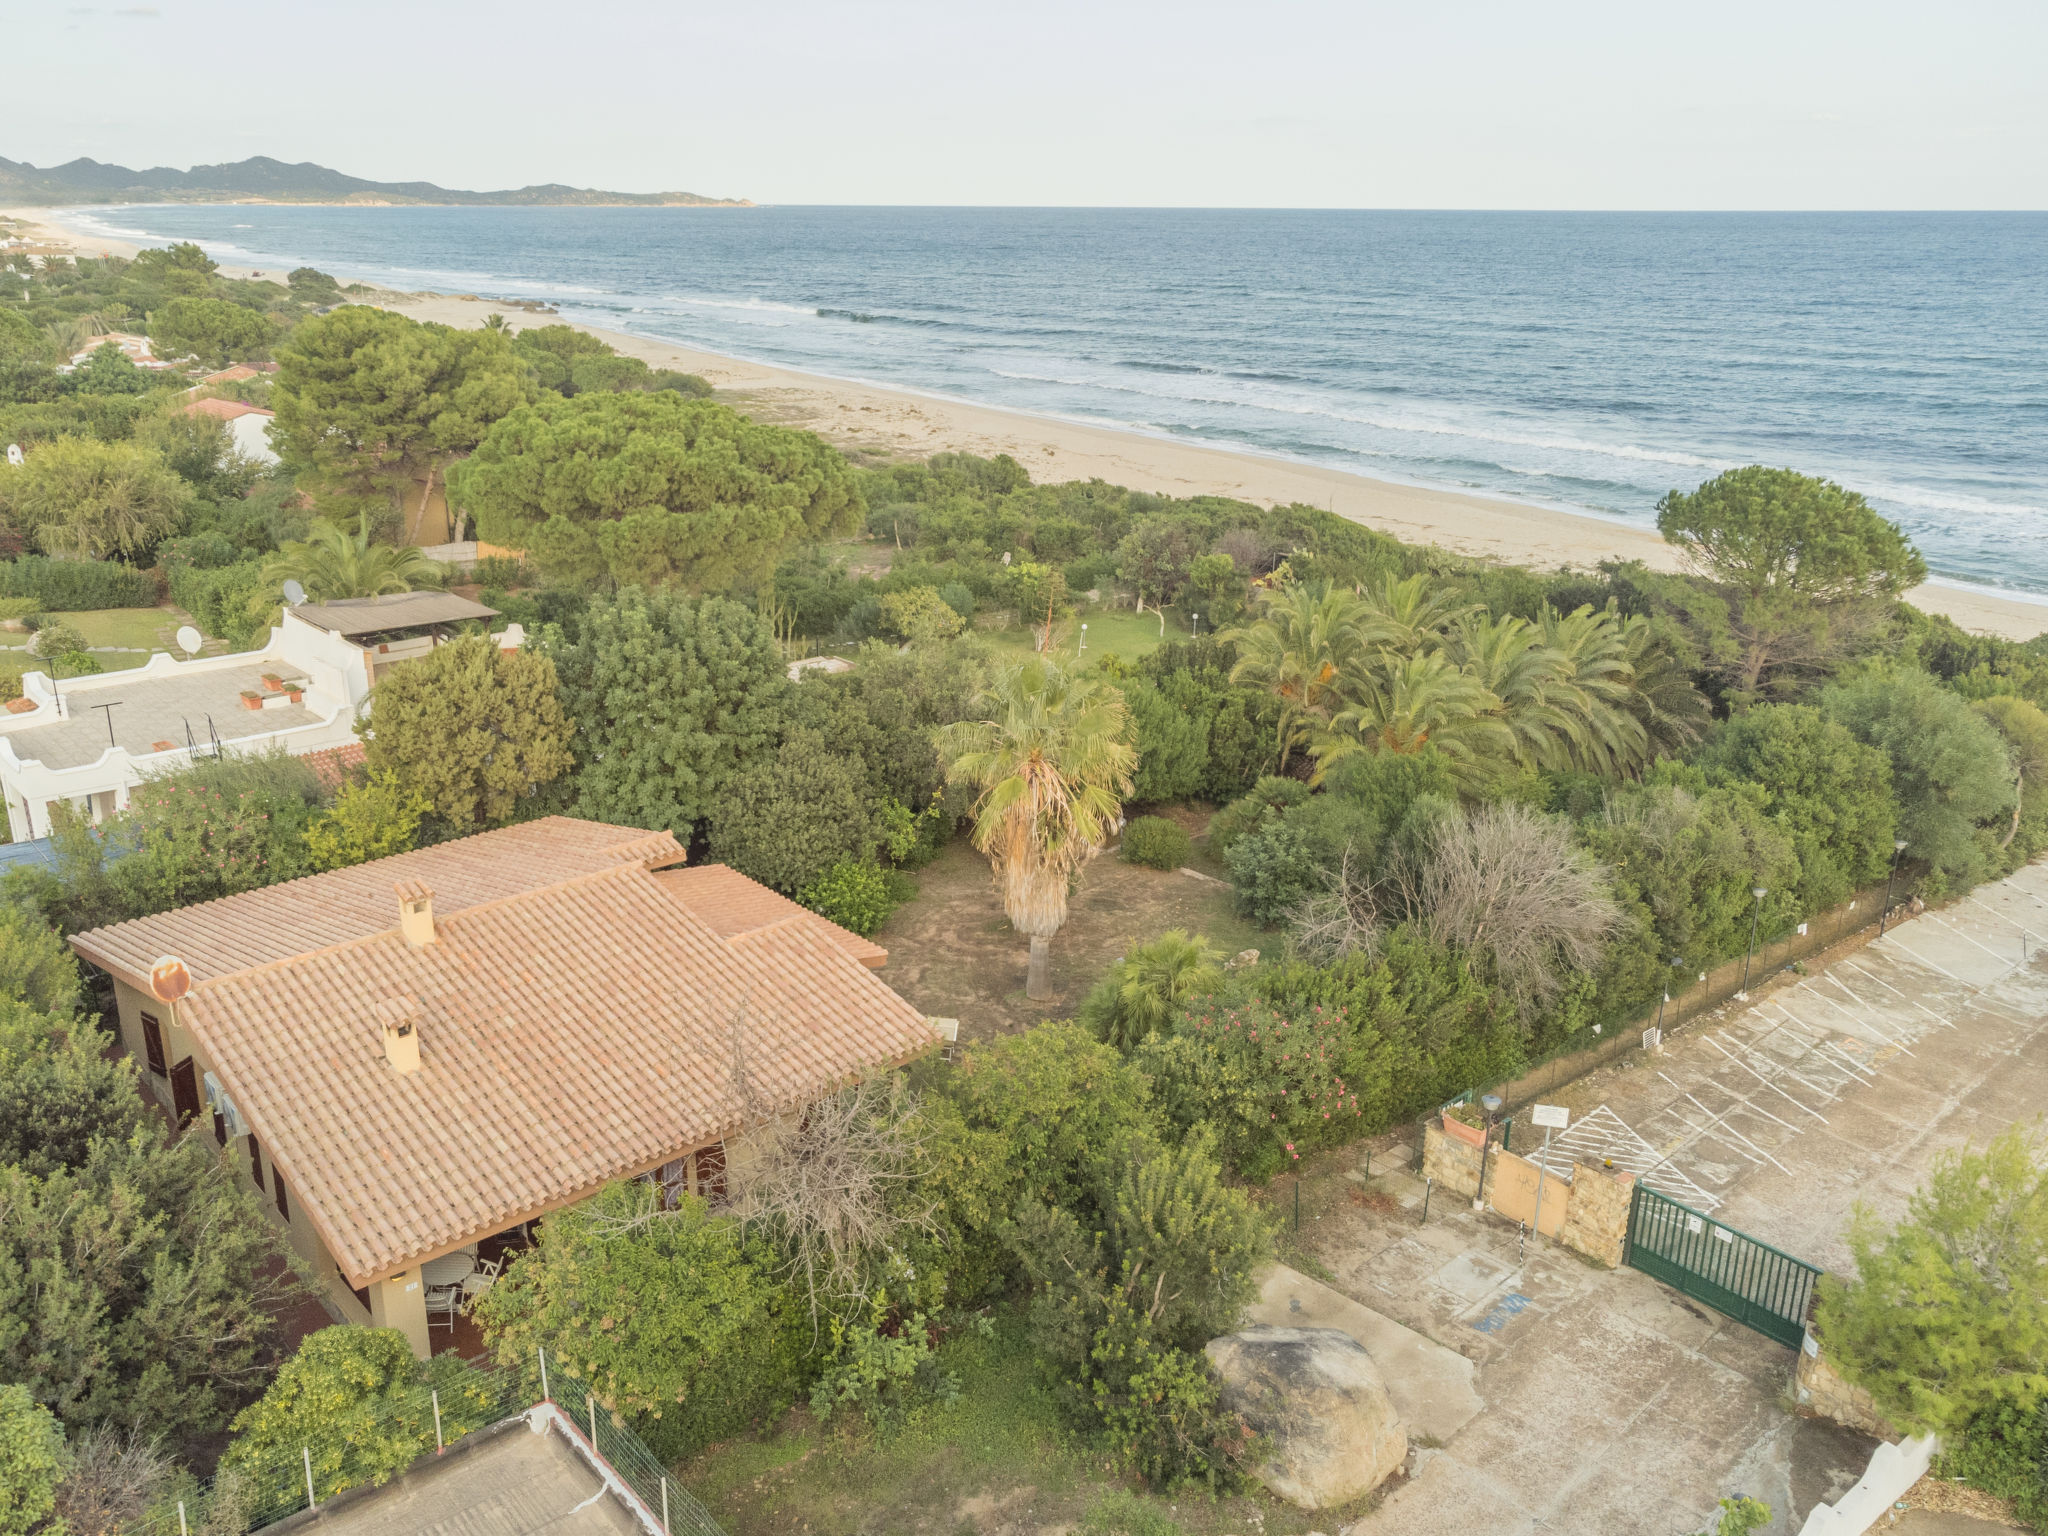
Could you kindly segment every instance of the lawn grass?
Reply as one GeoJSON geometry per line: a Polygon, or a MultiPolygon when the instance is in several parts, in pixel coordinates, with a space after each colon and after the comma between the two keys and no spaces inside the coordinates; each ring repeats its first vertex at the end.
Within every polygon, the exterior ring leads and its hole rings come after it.
{"type": "MultiPolygon", "coordinates": [[[[195,622],[183,610],[167,605],[159,607],[110,609],[54,613],[50,616],[77,628],[105,671],[121,671],[146,664],[150,652],[162,651],[182,659],[184,654],[174,640],[179,627],[195,622]]],[[[27,631],[0,631],[0,676],[18,680],[28,670],[47,670],[26,648],[32,637],[27,631]]],[[[204,654],[217,654],[225,648],[219,641],[208,641],[204,654]]]]}
{"type": "Polygon", "coordinates": [[[175,643],[176,629],[192,620],[179,609],[164,607],[109,609],[57,615],[83,633],[89,647],[116,647],[166,651],[174,655],[182,655],[175,643]]]}
{"type": "Polygon", "coordinates": [[[1271,1536],[1334,1528],[1328,1515],[1307,1515],[1260,1492],[1217,1499],[1198,1487],[1158,1495],[1139,1491],[1081,1434],[1061,1421],[1017,1308],[994,1308],[990,1336],[959,1329],[941,1346],[941,1360],[960,1380],[957,1400],[924,1406],[895,1431],[877,1435],[858,1419],[822,1424],[805,1409],[794,1410],[775,1430],[718,1445],[673,1469],[732,1536],[809,1531],[814,1536],[867,1536],[871,1533],[929,1533],[933,1536],[965,1536],[969,1533],[1067,1528],[1086,1519],[1090,1531],[1198,1536],[1261,1529],[1271,1536]]]}
{"type": "MultiPolygon", "coordinates": [[[[1055,653],[1064,664],[1071,664],[1078,658],[1084,665],[1111,654],[1126,662],[1134,662],[1156,650],[1164,641],[1188,639],[1188,629],[1169,613],[1162,636],[1159,615],[1150,611],[1142,615],[1126,610],[1098,608],[1081,611],[1076,617],[1060,621],[1055,627],[1055,653]],[[1078,649],[1081,623],[1088,625],[1085,650],[1078,649]]],[[[1035,655],[1040,627],[1019,627],[983,632],[999,651],[1020,656],[1035,655]]]]}

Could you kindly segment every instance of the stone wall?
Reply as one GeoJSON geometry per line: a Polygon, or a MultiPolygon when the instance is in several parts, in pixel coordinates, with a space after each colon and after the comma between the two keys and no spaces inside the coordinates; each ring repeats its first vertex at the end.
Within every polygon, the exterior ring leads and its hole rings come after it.
{"type": "MultiPolygon", "coordinates": [[[[1568,1247],[1612,1268],[1621,1264],[1634,1181],[1627,1172],[1575,1163],[1571,1181],[1553,1177],[1545,1181],[1541,1229],[1568,1247]]],[[[1444,1132],[1436,1116],[1425,1122],[1422,1173],[1441,1190],[1472,1200],[1478,1193],[1481,1149],[1444,1132]]],[[[1496,1206],[1507,1219],[1533,1222],[1534,1165],[1495,1146],[1488,1146],[1486,1188],[1489,1206],[1496,1206]]]]}
{"type": "Polygon", "coordinates": [[[1422,1175],[1439,1187],[1469,1200],[1477,1196],[1481,1163],[1481,1149],[1449,1135],[1443,1131],[1437,1117],[1433,1116],[1425,1123],[1422,1175]]]}
{"type": "Polygon", "coordinates": [[[1899,1431],[1880,1415],[1870,1394],[1846,1381],[1821,1356],[1818,1339],[1809,1330],[1797,1359],[1795,1375],[1797,1403],[1803,1409],[1893,1443],[1901,1439],[1899,1431]]]}
{"type": "Polygon", "coordinates": [[[1567,1246],[1612,1268],[1621,1266],[1635,1181],[1633,1174],[1575,1162],[1571,1195],[1560,1240],[1567,1246]]]}

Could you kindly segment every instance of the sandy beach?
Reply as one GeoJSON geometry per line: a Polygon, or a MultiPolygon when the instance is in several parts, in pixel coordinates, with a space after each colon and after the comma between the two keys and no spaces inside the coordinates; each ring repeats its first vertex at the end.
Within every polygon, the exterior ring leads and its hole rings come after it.
{"type": "MultiPolygon", "coordinates": [[[[919,458],[943,451],[1014,455],[1038,482],[1095,478],[1160,494],[1229,496],[1264,504],[1301,502],[1316,505],[1405,540],[1545,570],[1592,567],[1604,560],[1640,560],[1656,569],[1676,569],[1677,555],[1654,530],[1598,517],[1447,490],[1406,485],[1305,464],[897,389],[787,370],[594,327],[583,327],[651,365],[700,374],[732,403],[758,417],[811,430],[865,460],[919,458]]],[[[1909,601],[1977,633],[2024,640],[2048,630],[2048,600],[2037,602],[1930,582],[1909,593],[1909,601]]],[[[516,328],[558,321],[488,297],[393,293],[383,302],[421,320],[474,328],[491,312],[502,312],[516,328]]],[[[73,247],[81,254],[132,254],[134,246],[64,228],[47,209],[0,210],[31,225],[30,238],[73,247]]],[[[235,277],[259,274],[223,267],[235,277]]]]}

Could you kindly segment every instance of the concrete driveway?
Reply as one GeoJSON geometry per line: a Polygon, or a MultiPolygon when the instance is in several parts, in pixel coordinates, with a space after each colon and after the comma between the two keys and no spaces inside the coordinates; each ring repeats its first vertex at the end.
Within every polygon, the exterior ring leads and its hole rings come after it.
{"type": "MultiPolygon", "coordinates": [[[[1472,1360],[1482,1410],[1440,1446],[1420,1450],[1411,1480],[1353,1528],[1355,1536],[1567,1532],[1580,1536],[1685,1536],[1710,1525],[1718,1498],[1744,1492],[1772,1504],[1775,1532],[1796,1532],[1813,1505],[1839,1497],[1862,1474],[1874,1441],[1791,1411],[1792,1352],[1631,1269],[1610,1272],[1506,1225],[1441,1196],[1421,1222],[1422,1187],[1375,1153],[1372,1197],[1325,1212],[1314,1247],[1342,1292],[1472,1360]]],[[[1643,1053],[1567,1086],[1554,1096],[1590,1125],[1623,1127],[1650,1182],[1773,1245],[1832,1270],[1849,1265],[1842,1233],[1856,1201],[1894,1220],[1939,1150],[1984,1141],[2048,1103],[2048,968],[2031,933],[2048,933],[2048,871],[2032,868],[1956,907],[1908,920],[1875,944],[1860,944],[1754,987],[1751,1000],[1698,1019],[1654,1056],[1643,1053]]]]}

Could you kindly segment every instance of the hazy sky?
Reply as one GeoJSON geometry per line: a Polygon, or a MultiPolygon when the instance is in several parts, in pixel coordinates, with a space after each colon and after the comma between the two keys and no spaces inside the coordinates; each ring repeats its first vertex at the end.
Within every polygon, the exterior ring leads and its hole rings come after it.
{"type": "Polygon", "coordinates": [[[1739,0],[1668,4],[1447,0],[1142,4],[780,0],[773,4],[582,0],[453,5],[426,0],[257,5],[194,0],[88,6],[0,0],[0,155],[47,165],[81,155],[137,166],[225,161],[259,153],[326,164],[359,176],[483,188],[553,180],[625,190],[683,189],[774,202],[1534,208],[2048,208],[2048,2],[2031,0],[1832,4],[1739,0]]]}

